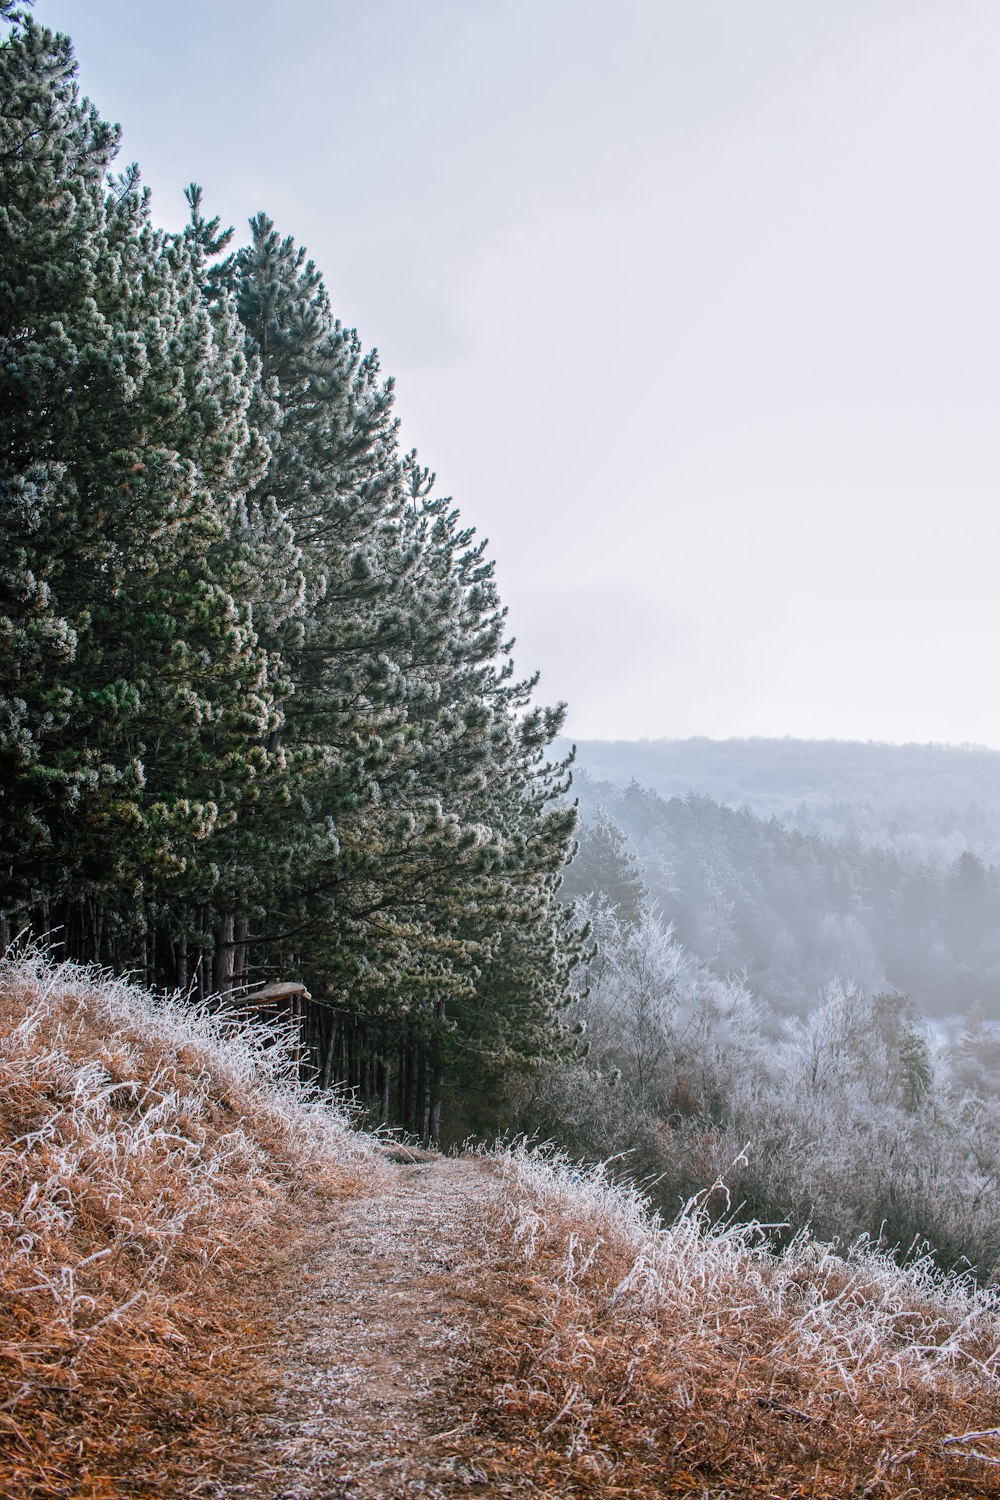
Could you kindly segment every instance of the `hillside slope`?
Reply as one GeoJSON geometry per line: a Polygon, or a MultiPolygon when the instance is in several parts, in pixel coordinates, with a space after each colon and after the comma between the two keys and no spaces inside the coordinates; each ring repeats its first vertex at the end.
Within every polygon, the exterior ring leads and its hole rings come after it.
{"type": "Polygon", "coordinates": [[[258,1412],[267,1404],[270,1375],[259,1353],[275,1339],[270,1288],[291,1279],[315,1226],[337,1200],[370,1187],[380,1168],[373,1144],[350,1130],[341,1114],[297,1099],[282,1081],[289,1063],[282,1037],[176,1003],[159,1003],[132,985],[28,958],[0,966],[0,1494],[7,1497],[207,1494],[252,1451],[258,1412]]]}
{"type": "Polygon", "coordinates": [[[625,832],[639,860],[649,896],[686,946],[719,973],[745,973],[753,988],[778,1011],[802,1015],[815,1007],[830,984],[842,978],[871,994],[892,988],[908,995],[925,1015],[957,1016],[979,1006],[988,1019],[1000,1021],[1000,866],[987,868],[969,853],[947,867],[929,866],[860,840],[838,842],[696,795],[666,799],[635,782],[626,787],[582,778],[578,786],[583,817],[580,854],[567,871],[563,895],[582,896],[600,888],[601,868],[591,856],[590,831],[603,812],[625,832]]]}
{"type": "Polygon", "coordinates": [[[0,1495],[29,1497],[204,1496],[376,1500],[413,1495],[705,1496],[1000,1495],[1000,1319],[997,1298],[918,1264],[905,1271],[863,1245],[845,1259],[803,1237],[775,1256],[755,1228],[712,1228],[699,1202],[667,1228],[650,1220],[638,1195],[590,1172],[520,1149],[400,1165],[374,1137],[351,1133],[343,1116],[285,1084],[281,1039],[150,997],[128,985],[25,959],[0,969],[0,1118],[3,1163],[0,1495]]]}
{"type": "Polygon", "coordinates": [[[760,817],[776,817],[799,830],[838,840],[857,836],[865,844],[881,844],[908,858],[951,862],[968,849],[987,863],[1000,863],[1000,752],[982,747],[758,738],[719,741],[696,737],[688,740],[580,741],[577,763],[592,778],[627,785],[633,778],[668,799],[695,793],[736,808],[749,807],[760,817]]]}

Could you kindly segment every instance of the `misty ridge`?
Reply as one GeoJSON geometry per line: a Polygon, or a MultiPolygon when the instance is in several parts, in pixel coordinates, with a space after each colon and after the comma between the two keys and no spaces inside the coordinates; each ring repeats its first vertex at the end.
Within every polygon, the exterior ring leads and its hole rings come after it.
{"type": "Polygon", "coordinates": [[[603,814],[620,827],[641,868],[646,898],[690,951],[720,974],[739,973],[780,1014],[802,1014],[815,1007],[829,983],[846,980],[869,994],[884,989],[909,996],[918,1012],[944,1020],[978,1011],[989,1021],[1000,1020],[1000,880],[993,829],[1000,826],[1000,754],[985,750],[760,740],[719,742],[695,740],[630,743],[587,742],[580,746],[576,783],[584,820],[580,854],[565,876],[564,893],[590,896],[612,879],[595,825],[603,814]]]}
{"type": "Polygon", "coordinates": [[[710,1212],[846,1246],[860,1237],[907,1259],[929,1247],[941,1264],[995,1281],[1000,1260],[996,1186],[1000,1172],[1000,870],[968,849],[953,859],[955,807],[988,809],[987,753],[931,747],[754,742],[581,745],[574,787],[581,809],[578,850],[559,893],[586,919],[593,946],[578,980],[571,1016],[582,1042],[579,1055],[530,1078],[515,1095],[515,1125],[641,1182],[668,1218],[712,1182],[710,1212]],[[936,850],[921,860],[875,838],[928,784],[936,791],[921,803],[922,827],[938,829],[936,850]],[[864,819],[871,834],[835,838],[801,830],[798,805],[823,807],[824,793],[845,828],[864,819]],[[787,821],[715,800],[703,788],[740,793],[794,809],[787,821]],[[629,777],[643,769],[669,792],[689,784],[685,795],[665,795],[629,777]]]}
{"type": "Polygon", "coordinates": [[[696,737],[686,739],[578,740],[578,763],[590,780],[625,785],[633,779],[666,799],[696,794],[737,809],[746,808],[765,820],[776,816],[784,825],[841,843],[855,840],[866,847],[881,846],[909,859],[943,867],[968,851],[988,865],[1000,863],[1000,752],[985,747],[780,738],[733,738],[722,740],[696,737]]]}

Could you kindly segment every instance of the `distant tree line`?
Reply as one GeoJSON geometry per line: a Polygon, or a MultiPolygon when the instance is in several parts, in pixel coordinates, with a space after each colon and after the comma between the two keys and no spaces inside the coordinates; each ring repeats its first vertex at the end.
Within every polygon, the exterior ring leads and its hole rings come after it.
{"type": "Polygon", "coordinates": [[[858,842],[867,847],[880,846],[911,862],[948,866],[968,850],[986,864],[1000,864],[1000,751],[971,746],[755,738],[718,741],[698,738],[685,740],[581,741],[576,762],[595,780],[626,787],[632,779],[668,800],[695,793],[736,810],[747,808],[764,820],[773,816],[804,833],[816,833],[836,843],[858,842]]]}
{"type": "Polygon", "coordinates": [[[779,1012],[802,1014],[818,1002],[829,983],[839,978],[870,994],[892,989],[908,994],[924,1014],[963,1015],[978,1005],[989,1019],[1000,1020],[1000,868],[986,865],[970,850],[945,863],[911,858],[886,846],[857,840],[835,841],[695,795],[665,799],[646,787],[595,782],[578,772],[576,783],[583,812],[579,855],[566,876],[565,896],[615,893],[633,905],[646,894],[686,948],[720,974],[739,974],[779,1012]],[[629,879],[639,890],[626,894],[629,879]]]}
{"type": "Polygon", "coordinates": [[[0,0],[7,27],[0,54],[0,939],[43,933],[65,953],[205,997],[275,975],[302,979],[321,1003],[311,1070],[324,1081],[347,1080],[385,1117],[434,1134],[448,1083],[485,1088],[507,1069],[558,1045],[559,1016],[579,946],[572,911],[553,900],[575,829],[566,755],[551,752],[564,712],[533,705],[535,678],[519,679],[490,559],[414,454],[400,450],[391,379],[335,315],[317,267],[263,215],[252,220],[248,245],[236,251],[192,185],[184,233],[157,230],[136,168],[110,176],[120,136],[79,93],[71,42],[0,0]]]}

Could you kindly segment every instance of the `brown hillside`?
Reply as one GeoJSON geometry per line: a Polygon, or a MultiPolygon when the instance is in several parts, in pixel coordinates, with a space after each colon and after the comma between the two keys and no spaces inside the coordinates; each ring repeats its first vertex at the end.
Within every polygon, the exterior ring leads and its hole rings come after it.
{"type": "Polygon", "coordinates": [[[211,1494],[212,1483],[235,1464],[268,1398],[268,1365],[261,1355],[272,1339],[267,1289],[286,1275],[328,1198],[353,1193],[376,1170],[372,1147],[335,1113],[302,1103],[281,1080],[287,1064],[281,1040],[175,1004],[159,1004],[133,986],[26,958],[0,968],[0,1496],[9,1497],[211,1494]]]}
{"type": "Polygon", "coordinates": [[[555,1158],[517,1149],[454,1162],[384,1147],[286,1081],[289,1057],[281,1036],[150,996],[126,984],[27,957],[0,968],[0,1497],[214,1497],[227,1500],[395,1500],[408,1496],[750,1497],[754,1500],[1000,1496],[1000,1306],[997,1295],[938,1272],[926,1261],[906,1269],[864,1244],[845,1257],[803,1237],[774,1254],[754,1227],[713,1227],[697,1203],[669,1227],[651,1221],[638,1194],[555,1158]]]}

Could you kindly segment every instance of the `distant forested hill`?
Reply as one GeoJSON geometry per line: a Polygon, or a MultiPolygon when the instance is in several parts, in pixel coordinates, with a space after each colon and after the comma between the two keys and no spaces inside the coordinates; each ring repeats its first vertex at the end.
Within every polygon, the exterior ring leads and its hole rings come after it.
{"type": "Polygon", "coordinates": [[[745,973],[751,986],[781,1012],[802,1014],[816,1006],[826,986],[837,979],[853,982],[870,994],[892,988],[907,993],[926,1014],[955,1015],[978,1006],[988,1018],[1000,1020],[1000,870],[966,851],[953,861],[929,863],[855,837],[837,842],[699,795],[667,799],[635,782],[626,787],[595,780],[584,772],[576,780],[584,817],[580,853],[564,879],[564,895],[581,896],[596,891],[626,907],[635,900],[636,859],[649,896],[685,946],[719,973],[745,973]]]}
{"type": "Polygon", "coordinates": [[[950,863],[968,849],[987,864],[1000,863],[1000,752],[982,748],[782,739],[734,739],[723,741],[694,738],[685,740],[585,741],[578,744],[578,763],[596,779],[626,785],[632,778],[667,798],[695,793],[736,808],[747,806],[763,818],[773,816],[803,832],[820,834],[838,841],[855,837],[867,844],[880,843],[912,858],[950,863]]]}

